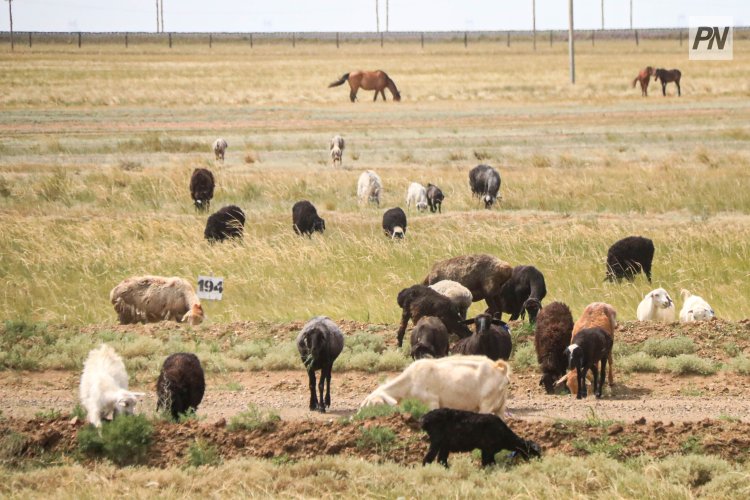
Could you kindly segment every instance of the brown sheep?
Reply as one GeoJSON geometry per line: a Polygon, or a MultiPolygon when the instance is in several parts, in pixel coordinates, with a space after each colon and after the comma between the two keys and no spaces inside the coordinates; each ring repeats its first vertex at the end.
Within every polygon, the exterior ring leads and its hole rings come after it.
{"type": "Polygon", "coordinates": [[[541,309],[537,319],[534,340],[537,357],[542,373],[540,384],[544,386],[547,394],[553,394],[555,381],[567,372],[567,360],[564,354],[565,349],[569,346],[574,324],[573,318],[569,307],[561,302],[554,302],[541,309]]]}
{"type": "Polygon", "coordinates": [[[204,320],[204,314],[203,309],[192,285],[187,281],[178,277],[141,276],[126,279],[113,288],[110,294],[110,300],[113,305],[121,324],[156,322],[164,320],[173,320],[179,322],[187,321],[190,325],[198,325],[204,320]]]}

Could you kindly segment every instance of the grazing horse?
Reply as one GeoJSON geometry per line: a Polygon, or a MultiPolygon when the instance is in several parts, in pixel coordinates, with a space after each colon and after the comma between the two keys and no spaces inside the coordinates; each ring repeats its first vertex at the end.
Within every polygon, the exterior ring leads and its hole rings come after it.
{"type": "Polygon", "coordinates": [[[650,80],[650,78],[654,73],[653,67],[647,66],[646,68],[642,69],[632,83],[633,88],[635,88],[636,83],[640,83],[642,94],[642,96],[648,96],[647,90],[650,80]]]}
{"type": "Polygon", "coordinates": [[[401,97],[392,79],[384,71],[378,70],[376,71],[356,71],[345,74],[338,80],[328,85],[329,88],[339,86],[348,80],[350,87],[350,100],[354,103],[358,90],[361,88],[365,90],[375,90],[374,101],[377,100],[379,92],[385,102],[386,98],[384,90],[387,87],[392,94],[395,101],[400,101],[401,97]]]}
{"type": "Polygon", "coordinates": [[[681,96],[680,82],[681,76],[681,72],[677,69],[668,70],[661,68],[655,70],[654,75],[655,80],[661,80],[663,96],[666,96],[666,87],[667,83],[672,82],[676,84],[678,92],[678,96],[681,96]]]}

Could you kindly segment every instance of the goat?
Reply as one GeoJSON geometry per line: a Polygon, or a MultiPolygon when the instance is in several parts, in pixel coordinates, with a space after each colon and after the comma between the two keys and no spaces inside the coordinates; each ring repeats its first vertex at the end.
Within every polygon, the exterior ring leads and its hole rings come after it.
{"type": "Polygon", "coordinates": [[[312,411],[317,410],[323,414],[331,404],[330,388],[333,363],[342,351],[344,346],[344,337],[337,325],[329,318],[324,316],[318,316],[309,321],[298,334],[296,342],[299,353],[308,373],[310,394],[310,403],[308,408],[312,411]],[[316,369],[321,371],[320,380],[318,385],[320,398],[316,397],[316,380],[315,373],[316,369]],[[324,399],[324,385],[327,385],[324,399]]]}

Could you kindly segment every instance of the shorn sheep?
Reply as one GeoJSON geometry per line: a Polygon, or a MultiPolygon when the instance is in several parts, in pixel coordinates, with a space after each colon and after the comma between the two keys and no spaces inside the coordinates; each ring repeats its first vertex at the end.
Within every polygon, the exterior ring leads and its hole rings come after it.
{"type": "Polygon", "coordinates": [[[485,209],[491,209],[493,205],[498,198],[498,194],[501,183],[501,179],[499,173],[491,166],[480,164],[472,169],[469,174],[470,187],[474,196],[481,198],[485,205],[485,209]]]}
{"type": "Polygon", "coordinates": [[[452,408],[462,410],[493,414],[500,416],[504,414],[510,379],[510,367],[504,360],[492,361],[484,356],[451,356],[438,359],[423,359],[412,362],[400,375],[382,384],[366,397],[360,407],[380,404],[397,405],[404,399],[411,398],[420,400],[432,410],[439,408],[452,408]]]}
{"type": "Polygon", "coordinates": [[[487,314],[479,314],[474,319],[464,321],[467,324],[475,324],[475,332],[470,337],[459,340],[452,349],[452,353],[467,355],[483,355],[494,361],[501,359],[508,360],[512,350],[512,339],[507,325],[502,321],[487,314]]]}
{"type": "Polygon", "coordinates": [[[566,374],[567,366],[567,359],[563,353],[571,341],[574,322],[570,309],[566,304],[559,302],[553,302],[542,308],[538,316],[535,327],[534,343],[538,361],[542,374],[539,385],[543,385],[547,394],[553,394],[556,380],[566,374]]]}
{"type": "Polygon", "coordinates": [[[541,301],[546,295],[546,286],[544,276],[538,269],[532,266],[517,266],[513,269],[511,277],[503,286],[500,293],[501,307],[501,312],[509,313],[511,322],[517,320],[519,316],[523,319],[528,311],[530,324],[533,324],[542,305],[541,301]]]}
{"type": "Polygon", "coordinates": [[[411,333],[411,357],[416,360],[426,358],[440,358],[448,355],[449,339],[448,330],[439,318],[431,316],[426,316],[419,319],[411,333]]]}
{"type": "Polygon", "coordinates": [[[156,384],[157,400],[157,410],[168,410],[174,420],[178,419],[180,414],[184,414],[190,411],[196,411],[203,398],[205,390],[205,381],[204,372],[197,356],[191,353],[174,353],[167,357],[164,362],[156,384]]]}
{"type": "Polygon", "coordinates": [[[576,397],[580,399],[587,397],[586,380],[587,371],[591,369],[593,376],[593,387],[596,398],[601,398],[604,382],[607,359],[612,357],[613,338],[600,327],[582,329],[573,337],[571,345],[567,347],[565,353],[568,358],[568,368],[576,371],[578,391],[576,397]],[[601,367],[597,372],[597,363],[601,367]]]}
{"type": "Polygon", "coordinates": [[[606,275],[605,280],[612,281],[619,281],[624,278],[630,281],[634,281],[635,275],[643,271],[648,281],[651,282],[651,273],[653,257],[655,252],[653,241],[647,238],[636,236],[631,236],[622,239],[616,242],[608,249],[606,267],[606,275]]]}
{"type": "Polygon", "coordinates": [[[200,211],[205,211],[209,209],[211,199],[213,198],[215,185],[214,177],[210,170],[203,168],[196,168],[192,174],[190,184],[190,192],[196,209],[200,211]]]}
{"type": "Polygon", "coordinates": [[[407,209],[409,209],[413,206],[420,212],[427,210],[428,206],[427,189],[417,182],[412,182],[408,187],[406,199],[407,209]]]}
{"type": "Polygon", "coordinates": [[[382,189],[382,182],[378,174],[371,170],[367,170],[361,174],[358,180],[357,191],[358,200],[360,204],[373,203],[379,206],[382,189]]]}
{"type": "Polygon", "coordinates": [[[675,321],[675,306],[673,301],[666,290],[659,288],[649,292],[639,304],[637,308],[637,317],[639,321],[656,321],[669,323],[675,321]]]}
{"type": "Polygon", "coordinates": [[[709,320],[715,317],[714,311],[711,307],[702,297],[691,294],[687,289],[681,289],[681,295],[684,302],[680,314],[680,322],[689,322],[709,320]]]}
{"type": "Polygon", "coordinates": [[[387,210],[383,216],[382,223],[382,227],[386,235],[392,239],[402,239],[405,237],[407,226],[407,220],[405,212],[399,207],[395,207],[387,210]]]}
{"type": "Polygon", "coordinates": [[[217,138],[213,144],[213,150],[215,154],[215,159],[218,160],[224,161],[225,153],[228,146],[227,141],[222,138],[217,138]]]}
{"type": "Polygon", "coordinates": [[[179,322],[187,322],[194,326],[200,324],[204,318],[204,312],[193,287],[188,281],[178,277],[147,276],[126,278],[111,290],[110,299],[118,316],[120,324],[128,324],[152,322],[158,322],[164,320],[173,320],[179,322]]]}
{"type": "Polygon", "coordinates": [[[296,234],[311,236],[313,232],[318,232],[323,233],[325,230],[325,221],[319,216],[315,207],[312,203],[306,200],[296,202],[292,208],[293,228],[296,234]]]}
{"type": "Polygon", "coordinates": [[[427,199],[430,210],[433,213],[437,211],[441,214],[441,207],[445,197],[442,191],[438,186],[428,183],[426,190],[427,199]]]}
{"type": "Polygon", "coordinates": [[[344,336],[335,323],[329,317],[319,316],[309,321],[298,334],[296,342],[299,353],[307,371],[309,379],[310,399],[309,409],[313,411],[317,410],[325,414],[325,409],[331,405],[330,388],[333,363],[342,351],[344,346],[344,336]],[[316,380],[315,373],[316,369],[321,371],[318,388],[320,395],[319,400],[316,394],[316,380]],[[324,384],[326,390],[324,398],[324,384]]]}
{"type": "Polygon", "coordinates": [[[434,316],[440,319],[449,332],[463,338],[470,336],[472,332],[462,323],[462,319],[456,307],[450,299],[430,288],[422,285],[415,285],[400,291],[397,297],[397,303],[402,309],[402,316],[397,335],[398,346],[401,347],[409,319],[416,323],[424,316],[434,316]]]}
{"type": "Polygon", "coordinates": [[[465,287],[459,283],[451,280],[442,280],[429,286],[429,287],[450,299],[457,308],[462,319],[465,319],[469,308],[473,301],[473,297],[470,291],[465,287]]]}
{"type": "Polygon", "coordinates": [[[97,348],[90,351],[84,365],[83,373],[80,382],[80,400],[87,413],[87,420],[96,427],[100,427],[103,418],[108,418],[110,414],[114,417],[119,414],[132,414],[138,398],[143,397],[143,393],[128,391],[128,376],[122,359],[111,346],[103,344],[97,348]]]}
{"type": "Polygon", "coordinates": [[[526,460],[532,457],[541,457],[541,450],[538,444],[530,440],[522,439],[511,430],[498,415],[471,412],[449,408],[440,408],[429,412],[423,416],[421,422],[422,428],[429,436],[430,446],[423,460],[423,465],[433,462],[436,457],[441,464],[448,468],[447,460],[450,452],[467,452],[477,449],[481,450],[483,468],[495,464],[495,454],[503,450],[508,450],[518,454],[526,460]]]}
{"type": "Polygon", "coordinates": [[[219,242],[232,238],[242,238],[244,230],[244,226],[246,218],[244,213],[238,206],[230,205],[222,208],[208,217],[204,232],[204,236],[210,243],[219,242]]]}
{"type": "Polygon", "coordinates": [[[345,146],[345,141],[340,135],[336,135],[331,139],[330,144],[330,153],[333,166],[341,166],[342,162],[343,153],[345,146]]]}
{"type": "Polygon", "coordinates": [[[442,280],[450,280],[458,282],[469,290],[473,297],[473,302],[485,300],[489,308],[487,312],[492,315],[501,310],[501,302],[500,295],[502,287],[511,277],[513,269],[509,264],[493,256],[485,254],[474,254],[455,257],[435,263],[430,271],[423,281],[423,285],[430,285],[442,280]]]}

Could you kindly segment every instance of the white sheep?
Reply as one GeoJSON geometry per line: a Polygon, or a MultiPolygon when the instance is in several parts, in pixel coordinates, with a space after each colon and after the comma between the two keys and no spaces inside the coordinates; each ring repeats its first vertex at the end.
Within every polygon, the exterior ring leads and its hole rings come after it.
{"type": "Polygon", "coordinates": [[[656,321],[668,323],[673,322],[675,318],[675,308],[674,303],[667,291],[662,288],[658,288],[648,293],[640,303],[637,308],[637,317],[639,321],[656,321]]]}
{"type": "Polygon", "coordinates": [[[342,158],[345,145],[344,139],[341,136],[337,135],[331,139],[330,144],[330,153],[332,161],[334,168],[338,162],[339,167],[342,162],[342,158]]]}
{"type": "Polygon", "coordinates": [[[706,301],[702,297],[692,294],[686,289],[681,289],[681,295],[684,301],[679,317],[681,322],[692,322],[712,319],[715,315],[714,311],[706,301]]]}
{"type": "Polygon", "coordinates": [[[102,418],[119,414],[132,414],[138,398],[144,396],[144,393],[128,391],[128,376],[122,359],[111,346],[103,344],[98,348],[90,351],[84,365],[84,368],[80,383],[80,400],[87,413],[87,420],[96,427],[100,427],[102,418]]]}
{"type": "Polygon", "coordinates": [[[218,160],[224,161],[225,152],[228,146],[227,141],[222,138],[217,138],[214,142],[212,147],[215,154],[215,159],[218,160]]]}
{"type": "Polygon", "coordinates": [[[198,325],[204,320],[204,314],[203,309],[192,285],[187,281],[178,277],[142,276],[125,279],[111,290],[110,298],[121,324],[129,324],[143,322],[158,322],[164,320],[186,321],[192,325],[198,325]]]}
{"type": "Polygon", "coordinates": [[[395,378],[381,385],[365,398],[360,407],[381,404],[396,405],[405,398],[415,398],[426,404],[430,409],[447,408],[493,414],[503,417],[509,384],[510,367],[504,360],[492,361],[485,356],[463,356],[457,355],[438,359],[422,359],[414,362],[395,378]]]}
{"type": "Polygon", "coordinates": [[[467,312],[473,301],[473,296],[469,290],[458,282],[450,280],[442,280],[430,285],[430,288],[450,299],[453,304],[457,307],[462,318],[466,319],[467,312]]]}
{"type": "Polygon", "coordinates": [[[415,206],[418,211],[426,211],[428,207],[427,192],[425,187],[416,182],[412,182],[408,189],[406,199],[407,208],[411,208],[412,204],[415,206]]]}
{"type": "Polygon", "coordinates": [[[357,196],[360,204],[366,204],[368,201],[374,203],[379,207],[382,184],[380,177],[373,170],[367,170],[361,174],[358,180],[357,196]]]}

